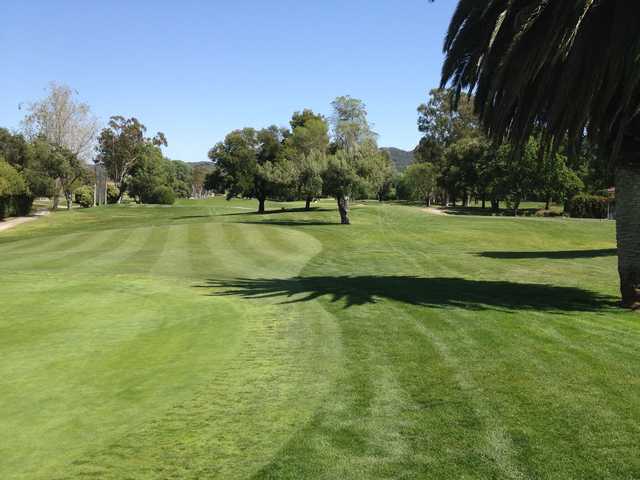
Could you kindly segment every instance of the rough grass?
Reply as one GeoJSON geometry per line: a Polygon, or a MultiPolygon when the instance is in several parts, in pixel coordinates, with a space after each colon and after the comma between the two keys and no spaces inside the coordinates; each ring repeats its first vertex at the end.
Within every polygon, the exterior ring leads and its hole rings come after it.
{"type": "Polygon", "coordinates": [[[290,479],[595,478],[640,478],[640,327],[637,315],[616,309],[614,225],[608,222],[528,218],[439,217],[425,214],[419,207],[370,203],[354,206],[352,227],[339,226],[332,202],[323,202],[311,213],[295,210],[299,205],[270,204],[271,215],[254,216],[255,202],[212,200],[161,207],[113,207],[57,213],[0,235],[0,479],[151,478],[290,479]]]}

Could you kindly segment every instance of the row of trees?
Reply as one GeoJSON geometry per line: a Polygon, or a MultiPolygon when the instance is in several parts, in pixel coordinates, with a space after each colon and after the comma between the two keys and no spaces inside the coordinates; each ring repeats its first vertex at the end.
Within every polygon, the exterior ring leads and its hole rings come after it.
{"type": "Polygon", "coordinates": [[[161,146],[167,146],[166,136],[159,131],[154,137],[147,136],[147,129],[138,119],[115,116],[110,119],[107,127],[102,130],[98,138],[96,163],[105,168],[109,176],[115,184],[119,192],[116,201],[120,203],[125,192],[138,203],[159,203],[172,204],[176,197],[187,198],[192,195],[192,168],[184,162],[171,160],[164,157],[161,150],[161,146]]]}
{"type": "Polygon", "coordinates": [[[321,196],[331,196],[336,198],[342,224],[349,224],[349,198],[382,197],[389,186],[393,175],[393,166],[388,154],[378,148],[375,135],[368,121],[366,106],[361,100],[347,96],[341,96],[332,101],[333,115],[328,119],[308,109],[294,113],[290,122],[290,128],[272,126],[259,130],[247,128],[232,131],[209,151],[209,157],[216,168],[207,176],[205,184],[208,189],[226,192],[228,198],[239,196],[255,198],[258,202],[258,213],[265,213],[265,200],[304,200],[308,210],[313,200],[321,196]]]}
{"type": "Polygon", "coordinates": [[[554,151],[567,143],[575,153],[583,146],[585,131],[590,142],[600,150],[615,181],[618,265],[622,305],[635,309],[640,308],[640,65],[638,58],[640,38],[637,34],[640,10],[635,2],[613,1],[606,2],[553,0],[529,0],[518,2],[486,0],[479,9],[477,0],[460,0],[445,37],[442,86],[450,85],[458,98],[463,90],[475,92],[474,108],[489,135],[496,141],[507,140],[521,150],[535,132],[544,131],[544,143],[554,151]]]}
{"type": "Polygon", "coordinates": [[[165,137],[161,132],[150,138],[146,134],[146,127],[135,118],[112,117],[106,127],[101,130],[88,105],[77,100],[76,93],[67,86],[51,84],[48,94],[44,99],[21,106],[27,111],[19,132],[14,133],[0,128],[0,218],[10,215],[27,215],[30,211],[35,197],[48,197],[53,199],[53,209],[58,208],[60,198],[65,197],[67,208],[71,208],[75,192],[82,187],[83,206],[92,206],[86,199],[94,194],[86,194],[95,182],[95,170],[90,166],[92,162],[105,169],[112,183],[109,189],[109,200],[119,203],[125,194],[141,203],[173,203],[176,197],[190,197],[194,191],[201,191],[205,176],[201,172],[195,180],[190,166],[183,162],[169,160],[162,155],[161,147],[168,145],[165,137]]]}
{"type": "Polygon", "coordinates": [[[458,200],[465,206],[473,199],[481,201],[483,209],[489,202],[493,209],[497,209],[500,201],[505,201],[517,214],[520,203],[525,199],[538,199],[546,202],[548,210],[551,201],[566,204],[574,195],[584,191],[595,192],[605,189],[609,180],[604,167],[586,138],[575,155],[568,155],[566,143],[552,151],[545,146],[542,131],[534,131],[522,144],[515,146],[509,143],[497,143],[486,136],[473,109],[473,97],[466,96],[460,97],[455,110],[452,102],[455,96],[453,91],[442,89],[431,90],[429,101],[418,108],[419,115],[418,126],[423,135],[415,152],[415,164],[409,167],[405,175],[405,182],[416,196],[428,204],[435,199],[444,204],[455,204],[458,200]]]}

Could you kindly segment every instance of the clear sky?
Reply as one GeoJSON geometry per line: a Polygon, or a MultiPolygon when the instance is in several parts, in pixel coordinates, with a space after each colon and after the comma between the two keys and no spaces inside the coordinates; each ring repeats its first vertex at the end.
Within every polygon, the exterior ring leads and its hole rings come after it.
{"type": "Polygon", "coordinates": [[[365,100],[381,145],[410,149],[418,142],[416,106],[425,100],[429,89],[438,85],[443,37],[456,0],[401,0],[320,0],[316,1],[166,0],[112,0],[100,2],[81,0],[3,0],[0,34],[2,74],[0,78],[0,127],[17,128],[24,113],[18,110],[18,103],[40,98],[50,80],[74,87],[103,122],[112,115],[137,116],[153,134],[158,130],[165,132],[170,146],[164,151],[170,158],[191,161],[205,161],[208,149],[232,129],[248,126],[286,125],[293,111],[308,108],[329,115],[331,99],[348,94],[365,100]]]}

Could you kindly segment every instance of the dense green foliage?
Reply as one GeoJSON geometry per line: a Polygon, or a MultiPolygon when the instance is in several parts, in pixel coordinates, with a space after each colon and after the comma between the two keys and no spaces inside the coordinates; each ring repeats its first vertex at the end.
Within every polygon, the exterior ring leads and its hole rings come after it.
{"type": "MultiPolygon", "coordinates": [[[[489,200],[493,209],[497,209],[500,202],[507,202],[517,215],[519,203],[527,199],[545,201],[548,209],[552,202],[566,204],[571,197],[581,191],[595,192],[607,183],[607,175],[602,174],[602,161],[585,139],[579,152],[568,158],[566,148],[556,151],[546,150],[541,131],[537,132],[519,147],[506,143],[501,144],[490,141],[481,127],[479,119],[473,111],[473,97],[463,96],[454,104],[455,92],[442,89],[431,91],[428,103],[420,105],[418,125],[423,136],[415,152],[415,163],[429,163],[436,168],[437,185],[432,194],[440,204],[455,204],[459,200],[467,207],[472,199],[481,200],[484,207],[489,200]]],[[[397,190],[401,198],[412,194],[404,187],[409,184],[405,182],[397,190]]],[[[401,178],[395,181],[400,186],[401,178]]]]}
{"type": "Polygon", "coordinates": [[[87,186],[82,186],[75,190],[74,195],[74,201],[83,208],[91,208],[94,204],[94,188],[87,186]]]}
{"type": "Polygon", "coordinates": [[[460,0],[450,24],[444,45],[445,58],[441,84],[451,86],[457,100],[464,89],[475,93],[474,107],[490,136],[497,141],[507,140],[518,151],[534,136],[541,135],[544,151],[556,152],[567,146],[574,155],[584,147],[585,136],[593,147],[585,149],[590,153],[596,151],[607,160],[605,168],[587,168],[589,179],[593,179],[593,172],[606,171],[608,177],[615,176],[616,214],[620,285],[623,306],[640,309],[640,155],[640,60],[640,38],[637,34],[637,26],[640,21],[640,9],[636,3],[619,0],[603,1],[525,0],[521,1],[491,0],[480,3],[474,0],[460,0]]]}
{"type": "MultiPolygon", "coordinates": [[[[126,190],[126,185],[132,172],[136,168],[144,170],[147,165],[140,167],[140,163],[153,162],[147,158],[156,154],[153,149],[162,145],[166,146],[167,142],[164,134],[158,133],[153,137],[146,137],[146,127],[135,118],[127,119],[121,116],[114,116],[109,119],[108,127],[102,130],[99,136],[97,149],[98,153],[97,161],[106,169],[111,179],[115,182],[119,192],[118,203],[126,190]]],[[[139,196],[141,192],[137,192],[139,196]]]]}
{"type": "Polygon", "coordinates": [[[14,215],[23,215],[29,213],[31,202],[27,202],[29,207],[24,206],[25,199],[30,199],[30,193],[25,180],[15,168],[4,160],[0,155],[0,219],[14,215]]]}
{"type": "Polygon", "coordinates": [[[154,188],[150,195],[145,203],[167,205],[171,205],[175,203],[176,197],[174,192],[171,188],[167,186],[162,185],[154,188]]]}
{"type": "Polygon", "coordinates": [[[624,479],[638,477],[637,426],[640,421],[638,345],[640,329],[635,315],[615,308],[615,236],[613,223],[557,219],[430,216],[417,208],[372,202],[354,206],[357,221],[347,230],[337,225],[332,201],[324,200],[311,212],[299,211],[304,203],[266,204],[272,215],[253,216],[254,201],[181,201],[169,208],[128,205],[55,213],[0,235],[0,306],[0,432],[0,475],[3,479],[100,478],[260,479],[519,478],[591,478],[624,479]]]}
{"type": "Polygon", "coordinates": [[[610,198],[602,196],[585,194],[578,194],[572,198],[569,204],[569,211],[571,216],[577,218],[597,218],[602,219],[607,218],[609,199],[610,198]]]}
{"type": "Polygon", "coordinates": [[[115,204],[117,203],[119,198],[120,198],[120,194],[119,190],[117,186],[113,184],[108,184],[107,187],[107,203],[110,204],[115,204]]]}
{"type": "Polygon", "coordinates": [[[301,199],[305,201],[305,209],[310,209],[311,202],[323,195],[335,196],[343,224],[348,224],[349,197],[387,199],[392,191],[393,165],[388,154],[377,147],[375,134],[370,128],[367,118],[366,106],[361,100],[346,96],[337,98],[332,104],[334,111],[331,120],[333,137],[331,142],[327,120],[309,109],[294,113],[290,122],[291,129],[273,126],[260,130],[248,128],[233,131],[209,151],[209,156],[215,168],[205,176],[204,190],[226,192],[227,200],[236,197],[254,198],[258,200],[258,213],[265,213],[266,200],[286,200],[301,199]]]}
{"type": "Polygon", "coordinates": [[[432,198],[437,186],[437,172],[433,164],[424,162],[426,163],[418,163],[410,165],[407,169],[404,176],[408,191],[408,195],[413,199],[423,201],[427,206],[431,205],[432,198]]]}

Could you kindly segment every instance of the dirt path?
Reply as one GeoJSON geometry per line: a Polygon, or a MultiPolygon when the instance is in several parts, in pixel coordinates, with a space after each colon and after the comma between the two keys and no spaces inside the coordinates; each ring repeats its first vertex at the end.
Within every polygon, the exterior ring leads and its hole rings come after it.
{"type": "Polygon", "coordinates": [[[437,208],[429,207],[427,208],[422,208],[422,211],[434,215],[447,215],[447,213],[437,208]]]}
{"type": "Polygon", "coordinates": [[[38,218],[49,214],[49,211],[43,210],[45,211],[40,211],[31,216],[25,217],[20,217],[12,218],[8,220],[0,222],[0,232],[10,229],[18,225],[32,221],[38,219],[38,218]]]}

